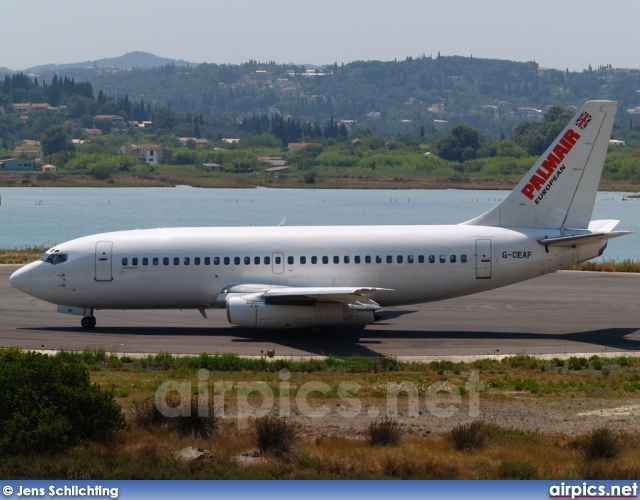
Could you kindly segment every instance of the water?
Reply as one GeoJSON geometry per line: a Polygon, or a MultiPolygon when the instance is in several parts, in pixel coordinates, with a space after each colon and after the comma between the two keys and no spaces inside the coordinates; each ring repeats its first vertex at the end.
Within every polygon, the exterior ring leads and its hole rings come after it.
{"type": "MultiPolygon", "coordinates": [[[[85,235],[116,230],[182,226],[240,226],[255,225],[276,226],[284,217],[288,226],[309,225],[439,224],[454,224],[468,220],[488,210],[508,195],[507,191],[417,190],[361,190],[229,189],[204,189],[179,186],[175,188],[0,188],[0,248],[40,245],[50,246],[85,235]]],[[[592,219],[622,219],[617,229],[636,231],[633,235],[611,240],[603,258],[640,260],[640,199],[627,199],[623,193],[599,192],[592,219]]]]}

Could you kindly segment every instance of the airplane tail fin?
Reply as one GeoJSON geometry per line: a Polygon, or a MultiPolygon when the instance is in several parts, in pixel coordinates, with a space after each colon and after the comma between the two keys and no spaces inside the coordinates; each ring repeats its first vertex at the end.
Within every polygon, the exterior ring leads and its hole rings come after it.
{"type": "Polygon", "coordinates": [[[616,101],[590,101],[585,103],[559,135],[506,199],[487,212],[463,224],[502,227],[516,227],[562,229],[587,229],[589,224],[618,105],[616,101]]]}

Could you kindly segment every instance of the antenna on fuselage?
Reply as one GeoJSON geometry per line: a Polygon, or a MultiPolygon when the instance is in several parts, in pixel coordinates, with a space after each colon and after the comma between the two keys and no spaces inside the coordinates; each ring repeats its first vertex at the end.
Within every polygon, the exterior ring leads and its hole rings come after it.
{"type": "Polygon", "coordinates": [[[278,224],[277,227],[280,227],[285,225],[286,221],[286,215],[285,218],[284,216],[278,224]]]}

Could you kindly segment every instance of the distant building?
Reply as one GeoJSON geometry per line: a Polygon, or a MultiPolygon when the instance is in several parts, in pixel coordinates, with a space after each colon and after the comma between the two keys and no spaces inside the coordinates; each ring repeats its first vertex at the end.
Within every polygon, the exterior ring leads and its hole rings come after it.
{"type": "Polygon", "coordinates": [[[181,137],[178,138],[182,145],[186,145],[189,141],[193,141],[196,145],[205,145],[203,146],[209,145],[209,140],[205,138],[182,137],[181,137]]]}
{"type": "Polygon", "coordinates": [[[355,128],[357,124],[357,121],[355,120],[340,120],[338,123],[342,125],[345,125],[346,128],[350,130],[355,128]]]}
{"type": "Polygon", "coordinates": [[[273,167],[281,167],[286,165],[286,161],[281,158],[283,157],[269,157],[259,156],[258,158],[261,162],[270,164],[273,167]]]}
{"type": "Polygon", "coordinates": [[[110,123],[112,127],[119,128],[125,128],[125,122],[123,117],[118,115],[98,115],[94,116],[94,121],[105,121],[110,123]]]}
{"type": "Polygon", "coordinates": [[[130,152],[141,163],[146,163],[150,165],[157,165],[161,162],[163,158],[171,158],[171,151],[165,150],[158,144],[147,144],[141,145],[131,144],[129,145],[122,146],[121,150],[122,154],[130,152]]]}
{"type": "Polygon", "coordinates": [[[310,143],[304,142],[300,143],[289,143],[288,146],[289,149],[298,149],[303,148],[309,146],[310,143]]]}
{"type": "Polygon", "coordinates": [[[240,142],[240,139],[238,138],[221,138],[222,142],[228,143],[233,144],[231,143],[236,143],[240,142]]]}
{"type": "Polygon", "coordinates": [[[17,159],[6,159],[4,160],[0,160],[0,172],[5,171],[36,171],[38,167],[37,163],[33,160],[17,159]]]}
{"type": "Polygon", "coordinates": [[[102,135],[102,133],[100,129],[92,128],[85,128],[84,130],[86,134],[90,136],[91,137],[101,137],[102,135]]]}
{"type": "Polygon", "coordinates": [[[27,115],[32,111],[43,110],[50,110],[50,103],[15,103],[11,105],[14,110],[19,113],[22,119],[26,119],[27,115]]]}
{"type": "Polygon", "coordinates": [[[54,172],[57,170],[56,166],[49,164],[45,165],[43,165],[41,169],[42,172],[54,172]]]}
{"type": "Polygon", "coordinates": [[[448,126],[448,121],[446,120],[433,120],[433,122],[435,129],[446,129],[448,126]]]}
{"type": "Polygon", "coordinates": [[[626,142],[625,141],[619,140],[610,139],[609,142],[610,145],[621,146],[626,146],[626,142]]]}
{"type": "Polygon", "coordinates": [[[200,163],[197,168],[200,170],[207,171],[205,172],[210,172],[214,171],[219,172],[224,170],[222,166],[216,163],[200,163]]]}
{"type": "Polygon", "coordinates": [[[524,116],[531,117],[537,117],[541,115],[543,111],[534,108],[528,107],[518,107],[517,110],[519,114],[524,116]]]}
{"type": "Polygon", "coordinates": [[[39,144],[24,144],[15,147],[12,153],[15,157],[21,156],[25,156],[32,159],[41,158],[41,149],[39,144]]]}

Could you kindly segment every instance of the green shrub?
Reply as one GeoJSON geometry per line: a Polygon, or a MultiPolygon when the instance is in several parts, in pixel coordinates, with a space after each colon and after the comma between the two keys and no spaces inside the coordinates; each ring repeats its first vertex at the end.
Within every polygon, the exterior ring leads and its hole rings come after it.
{"type": "Polygon", "coordinates": [[[88,440],[103,440],[116,430],[124,426],[124,418],[119,405],[115,402],[113,391],[107,391],[90,382],[87,369],[76,363],[67,363],[61,358],[12,348],[0,350],[0,453],[15,454],[54,451],[88,440]]]}
{"type": "Polygon", "coordinates": [[[371,422],[366,428],[367,440],[371,445],[396,446],[400,443],[403,431],[399,423],[392,418],[388,417],[371,422]]]}
{"type": "Polygon", "coordinates": [[[251,435],[254,443],[261,453],[278,456],[289,455],[295,455],[297,446],[300,438],[300,429],[297,424],[281,417],[267,415],[258,418],[251,422],[250,427],[251,435]]]}

